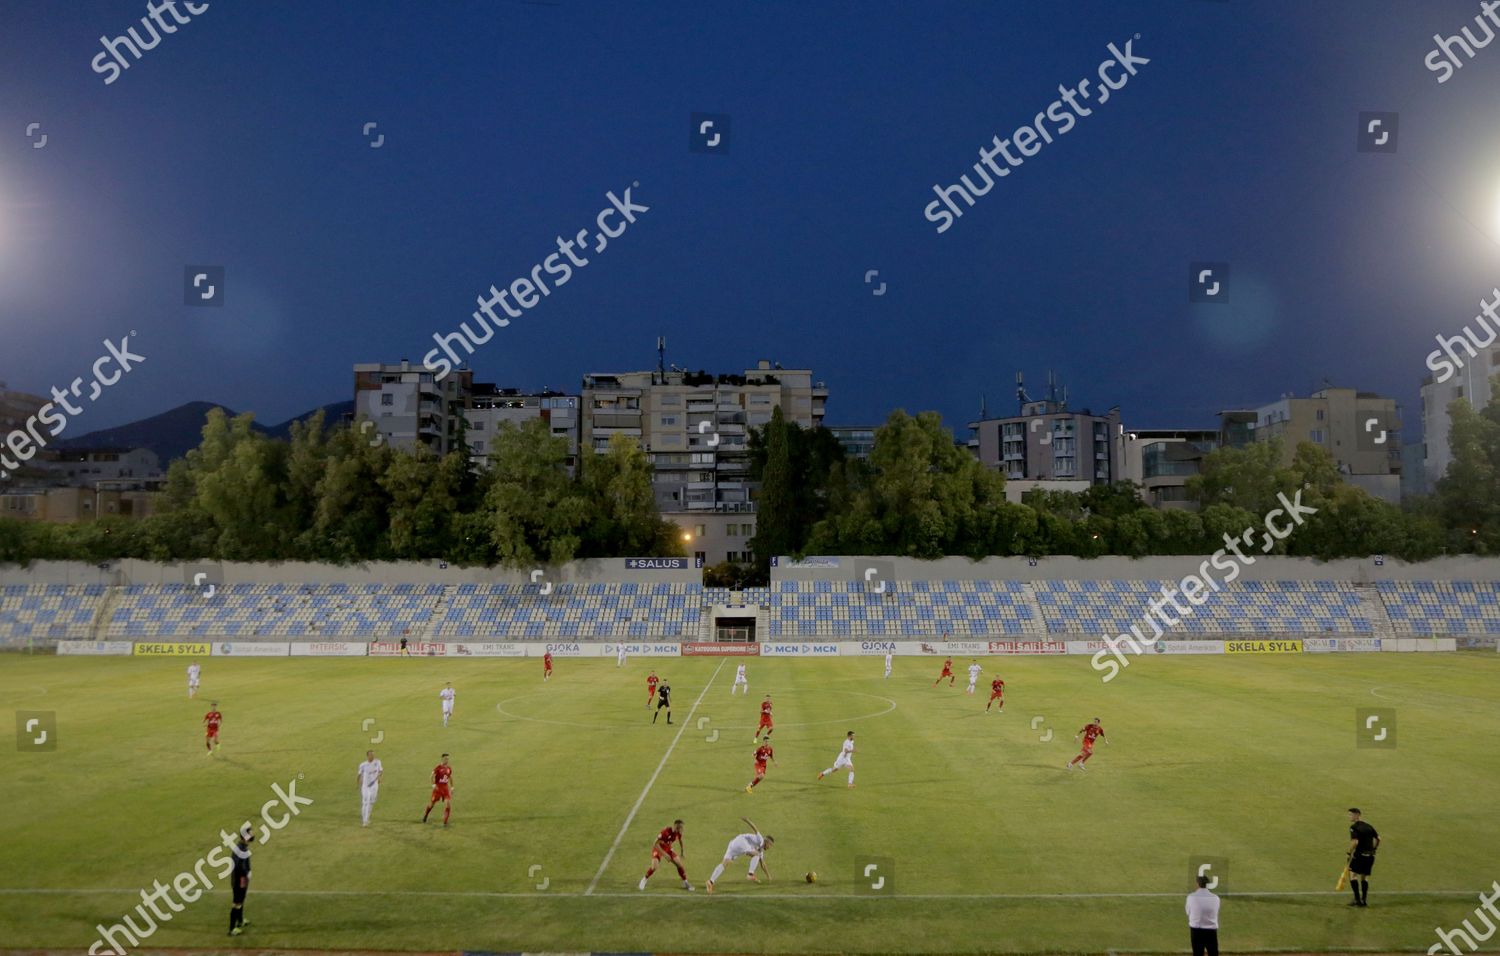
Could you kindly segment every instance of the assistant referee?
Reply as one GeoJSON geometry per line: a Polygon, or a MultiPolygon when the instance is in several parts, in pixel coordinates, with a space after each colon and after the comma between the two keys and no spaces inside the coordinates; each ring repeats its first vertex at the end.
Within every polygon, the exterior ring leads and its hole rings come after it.
{"type": "Polygon", "coordinates": [[[233,867],[231,875],[232,904],[228,936],[239,936],[247,924],[244,918],[244,904],[248,889],[251,867],[251,851],[248,844],[254,840],[253,832],[248,823],[241,831],[231,852],[233,860],[233,867]]]}
{"type": "Polygon", "coordinates": [[[1361,907],[1368,906],[1368,880],[1372,870],[1380,840],[1378,833],[1374,827],[1361,819],[1361,811],[1357,808],[1348,808],[1351,825],[1349,831],[1348,868],[1351,875],[1350,885],[1355,899],[1347,905],[1361,907]]]}

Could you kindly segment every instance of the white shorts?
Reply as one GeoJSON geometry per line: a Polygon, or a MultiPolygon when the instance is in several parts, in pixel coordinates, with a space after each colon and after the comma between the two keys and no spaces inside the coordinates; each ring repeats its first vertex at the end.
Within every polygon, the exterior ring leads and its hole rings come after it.
{"type": "Polygon", "coordinates": [[[747,678],[743,676],[736,676],[735,681],[734,680],[735,685],[747,685],[748,683],[747,678]]]}
{"type": "Polygon", "coordinates": [[[442,703],[442,712],[445,714],[451,714],[453,707],[453,703],[446,701],[442,703]]]}
{"type": "Polygon", "coordinates": [[[361,789],[361,800],[364,805],[372,804],[377,800],[379,784],[363,786],[361,789]]]}
{"type": "Polygon", "coordinates": [[[733,839],[726,849],[724,858],[731,861],[747,855],[757,855],[761,852],[760,848],[754,846],[742,835],[733,839]]]}
{"type": "Polygon", "coordinates": [[[199,685],[199,680],[195,679],[189,679],[188,684],[188,688],[197,688],[199,685]]]}
{"type": "Polygon", "coordinates": [[[836,759],[832,769],[836,770],[847,767],[853,769],[853,763],[851,758],[845,754],[840,753],[836,759]]]}

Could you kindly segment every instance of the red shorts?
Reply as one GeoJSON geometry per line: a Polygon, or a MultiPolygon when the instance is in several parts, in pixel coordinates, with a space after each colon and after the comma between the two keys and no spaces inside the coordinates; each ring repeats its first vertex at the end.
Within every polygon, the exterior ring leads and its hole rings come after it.
{"type": "Polygon", "coordinates": [[[431,798],[432,802],[436,802],[439,800],[451,801],[451,793],[449,785],[434,785],[431,798]]]}
{"type": "Polygon", "coordinates": [[[217,738],[219,734],[218,728],[205,728],[206,738],[217,738]]]}
{"type": "Polygon", "coordinates": [[[944,668],[940,676],[947,676],[952,677],[954,673],[950,670],[952,669],[944,668]]]}
{"type": "Polygon", "coordinates": [[[1082,753],[1087,754],[1091,754],[1093,747],[1093,742],[1085,741],[1082,746],[1082,753]]]}
{"type": "Polygon", "coordinates": [[[650,687],[648,690],[648,699],[654,698],[658,690],[654,687],[650,687]]]}
{"type": "Polygon", "coordinates": [[[664,846],[660,844],[656,844],[652,850],[652,857],[653,861],[658,861],[665,857],[675,864],[678,860],[677,854],[672,848],[664,846]]]}
{"type": "Polygon", "coordinates": [[[757,777],[763,777],[767,771],[767,764],[763,763],[755,763],[755,773],[757,777]]]}
{"type": "Polygon", "coordinates": [[[990,699],[991,701],[999,699],[1003,699],[1003,691],[996,691],[992,693],[990,699]]]}
{"type": "Polygon", "coordinates": [[[772,718],[768,715],[762,714],[759,725],[759,728],[773,728],[773,723],[772,718]]]}
{"type": "Polygon", "coordinates": [[[544,670],[551,671],[553,667],[552,663],[548,662],[544,664],[544,670]]]}

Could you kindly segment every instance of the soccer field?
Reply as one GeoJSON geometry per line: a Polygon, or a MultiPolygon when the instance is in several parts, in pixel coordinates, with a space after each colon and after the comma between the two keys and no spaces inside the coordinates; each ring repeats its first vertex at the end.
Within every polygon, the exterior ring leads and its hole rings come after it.
{"type": "MultiPolygon", "coordinates": [[[[1007,680],[1007,712],[985,715],[985,695],[933,684],[937,661],[899,657],[888,681],[880,659],[749,660],[750,697],[730,697],[735,659],[562,660],[546,685],[537,660],[205,659],[201,698],[189,701],[179,659],[0,657],[0,697],[7,711],[56,712],[56,750],[27,752],[19,735],[0,762],[0,937],[3,946],[85,949],[159,880],[169,884],[290,783],[312,803],[255,849],[243,948],[827,953],[1184,951],[1187,941],[1183,906],[1193,858],[1213,858],[1222,881],[1221,941],[1228,951],[1426,951],[1441,928],[1471,916],[1479,894],[1496,878],[1493,806],[1500,768],[1483,735],[1500,720],[1500,655],[1471,653],[1139,658],[1107,685],[1083,658],[981,658],[1007,680]],[[1347,843],[1346,807],[1359,805],[1383,837],[1366,911],[1333,892],[1347,843]],[[739,860],[710,897],[701,888],[744,816],[777,839],[766,860],[774,880],[751,885],[739,860]],[[637,891],[655,832],[682,817],[691,894],[668,867],[637,891]],[[776,764],[754,794],[746,794],[759,699],[774,694],[776,764]],[[419,822],[440,753],[453,754],[453,825],[419,822]],[[355,768],[372,745],[386,770],[372,826],[361,829],[355,768]],[[1397,747],[1356,747],[1356,708],[1394,708],[1397,747]],[[1085,773],[1065,771],[1077,729],[1097,715],[1108,733],[1085,773]],[[644,680],[652,667],[673,685],[676,724],[650,723],[644,680]],[[847,729],[857,731],[857,788],[815,775],[832,762],[847,729]],[[205,756],[200,720],[213,699],[225,714],[222,751],[205,756]],[[453,725],[442,728],[437,694],[447,680],[458,690],[453,725]]],[[[215,889],[162,925],[141,949],[220,947],[227,943],[228,892],[210,867],[215,889]]]]}

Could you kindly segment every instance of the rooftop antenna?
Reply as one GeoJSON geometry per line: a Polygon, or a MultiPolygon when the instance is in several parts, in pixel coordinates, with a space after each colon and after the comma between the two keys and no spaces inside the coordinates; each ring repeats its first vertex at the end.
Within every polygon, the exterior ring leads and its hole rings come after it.
{"type": "Polygon", "coordinates": [[[1022,407],[1020,411],[1024,415],[1024,405],[1031,401],[1024,388],[1023,379],[1023,373],[1019,371],[1016,374],[1017,396],[1018,400],[1022,407]]]}
{"type": "Polygon", "coordinates": [[[658,370],[659,381],[662,385],[666,383],[665,365],[664,355],[665,349],[665,337],[659,336],[657,340],[658,362],[658,370]]]}
{"type": "Polygon", "coordinates": [[[981,421],[988,419],[987,406],[987,396],[982,391],[981,396],[981,405],[979,417],[981,421]]]}

